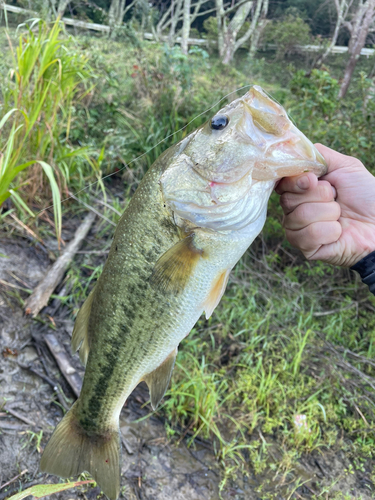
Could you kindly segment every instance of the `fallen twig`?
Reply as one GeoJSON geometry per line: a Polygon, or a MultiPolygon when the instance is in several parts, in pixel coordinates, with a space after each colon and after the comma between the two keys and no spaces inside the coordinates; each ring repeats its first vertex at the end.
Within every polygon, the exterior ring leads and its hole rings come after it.
{"type": "Polygon", "coordinates": [[[11,415],[27,424],[32,426],[36,426],[35,422],[34,422],[30,420],[26,417],[15,411],[6,406],[5,405],[4,410],[11,415]]]}
{"type": "Polygon", "coordinates": [[[356,307],[358,313],[358,305],[362,303],[368,301],[368,297],[366,297],[358,301],[354,301],[346,306],[344,307],[326,311],[319,312],[315,312],[314,311],[313,316],[318,317],[325,316],[342,312],[353,308],[356,307]]]}
{"type": "Polygon", "coordinates": [[[49,299],[56,287],[60,282],[68,266],[90,229],[95,218],[94,214],[90,212],[79,227],[76,232],[73,239],[66,247],[64,251],[48,271],[45,276],[35,289],[29,298],[25,301],[25,308],[26,314],[30,314],[34,317],[38,314],[43,307],[47,305],[49,299]]]}
{"type": "Polygon", "coordinates": [[[51,317],[53,318],[57,311],[60,307],[62,303],[61,297],[62,298],[68,295],[72,286],[73,285],[69,282],[70,283],[65,283],[62,288],[58,294],[54,299],[50,305],[49,312],[51,317]]]}
{"type": "Polygon", "coordinates": [[[339,308],[331,310],[319,312],[314,312],[313,315],[315,317],[321,317],[330,315],[343,312],[344,311],[351,309],[355,307],[358,307],[358,302],[354,302],[343,308],[339,308]]]}
{"type": "Polygon", "coordinates": [[[54,334],[46,334],[44,338],[49,348],[61,371],[67,381],[72,389],[77,398],[79,396],[82,385],[82,380],[80,376],[70,362],[69,358],[63,345],[57,339],[54,334]]]}
{"type": "Polygon", "coordinates": [[[19,431],[25,431],[26,429],[27,428],[23,425],[16,424],[9,422],[1,422],[0,420],[0,427],[1,429],[19,431]]]}
{"type": "Polygon", "coordinates": [[[346,348],[344,348],[340,346],[336,346],[335,348],[336,350],[341,352],[354,358],[359,362],[367,364],[375,368],[375,362],[368,358],[364,356],[357,354],[350,350],[346,348]]]}
{"type": "Polygon", "coordinates": [[[31,366],[25,365],[19,362],[18,361],[18,365],[22,368],[28,370],[42,379],[52,387],[56,392],[57,397],[59,401],[59,402],[64,409],[69,410],[69,405],[66,403],[61,386],[56,382],[47,376],[41,373],[35,369],[31,366]]]}
{"type": "Polygon", "coordinates": [[[130,446],[126,439],[121,435],[122,444],[123,444],[128,454],[130,455],[134,454],[134,452],[132,448],[130,446]]]}
{"type": "Polygon", "coordinates": [[[5,280],[0,279],[0,284],[6,287],[9,287],[17,289],[31,293],[31,290],[29,289],[27,289],[18,285],[13,284],[5,281],[5,280]]]}
{"type": "Polygon", "coordinates": [[[13,213],[9,213],[10,217],[12,217],[21,228],[28,233],[35,239],[44,245],[44,243],[42,239],[33,231],[25,224],[17,218],[17,216],[13,213]]]}
{"type": "MultiPolygon", "coordinates": [[[[336,355],[337,361],[337,366],[349,372],[358,376],[361,381],[371,387],[371,388],[375,393],[375,379],[367,375],[357,368],[348,362],[331,343],[326,340],[318,333],[318,336],[323,339],[325,346],[332,352],[336,355]]],[[[350,382],[353,383],[353,381],[350,382]]]]}
{"type": "Polygon", "coordinates": [[[25,469],[19,474],[10,480],[6,483],[0,486],[0,490],[7,486],[28,472],[28,469],[25,469]]]}
{"type": "MultiPolygon", "coordinates": [[[[19,485],[11,485],[9,489],[0,493],[0,500],[4,500],[5,499],[14,493],[16,493],[19,489],[19,485]]],[[[29,487],[39,484],[39,480],[34,480],[36,481],[33,481],[24,485],[23,486],[23,490],[29,487]]]]}

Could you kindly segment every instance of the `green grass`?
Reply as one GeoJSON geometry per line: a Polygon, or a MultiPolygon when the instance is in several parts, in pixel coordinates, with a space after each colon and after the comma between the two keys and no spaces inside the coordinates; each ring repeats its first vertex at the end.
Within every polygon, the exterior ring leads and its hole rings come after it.
{"type": "MultiPolygon", "coordinates": [[[[324,312],[337,309],[336,292],[329,292],[329,287],[311,286],[311,278],[302,285],[287,279],[278,266],[270,270],[266,261],[254,262],[248,255],[237,266],[227,292],[217,310],[209,321],[201,320],[191,334],[182,343],[171,387],[162,410],[179,430],[179,435],[185,435],[187,428],[190,442],[198,435],[205,439],[210,435],[219,460],[232,478],[237,471],[261,473],[276,463],[268,451],[270,446],[278,451],[279,479],[296,463],[302,454],[329,448],[335,450],[344,449],[358,457],[374,458],[373,444],[375,436],[375,396],[369,391],[375,379],[374,368],[365,361],[371,359],[372,339],[375,333],[375,323],[365,309],[346,308],[360,292],[355,283],[346,283],[346,300],[339,301],[342,312],[319,316],[324,312]],[[304,415],[306,424],[299,428],[294,424],[297,415],[304,415]],[[360,326],[364,320],[369,325],[365,335],[360,333],[360,326]],[[345,349],[349,349],[359,357],[345,355],[345,349]],[[250,268],[256,276],[249,275],[250,268]]],[[[371,309],[375,303],[374,298],[366,297],[364,301],[371,309]]],[[[300,264],[303,271],[311,270],[310,266],[300,264]]]]}
{"type": "MultiPolygon", "coordinates": [[[[61,233],[61,192],[70,181],[79,161],[89,161],[87,148],[73,148],[69,140],[69,136],[72,123],[72,110],[78,99],[82,100],[91,88],[86,86],[92,78],[86,56],[72,51],[69,40],[62,41],[60,24],[56,23],[50,27],[40,21],[31,25],[25,33],[19,36],[18,46],[13,47],[9,38],[10,50],[13,56],[12,67],[1,87],[2,100],[0,111],[0,197],[0,206],[10,197],[16,206],[33,217],[36,216],[31,207],[36,204],[41,208],[46,183],[50,189],[54,211],[56,231],[59,240],[61,233]]],[[[91,162],[93,170],[98,166],[91,162]]]]}

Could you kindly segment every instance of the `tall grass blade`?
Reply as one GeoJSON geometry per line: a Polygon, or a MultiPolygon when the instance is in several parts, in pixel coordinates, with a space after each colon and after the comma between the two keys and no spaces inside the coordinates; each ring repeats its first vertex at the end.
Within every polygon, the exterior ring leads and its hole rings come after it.
{"type": "Polygon", "coordinates": [[[61,237],[62,224],[61,201],[61,197],[59,188],[54,175],[53,170],[51,166],[45,162],[39,160],[38,162],[41,166],[47,177],[48,177],[51,188],[53,200],[54,212],[54,219],[55,221],[56,235],[59,242],[61,237]]]}
{"type": "Polygon", "coordinates": [[[11,189],[9,189],[9,193],[11,197],[15,203],[15,205],[19,205],[19,206],[33,217],[35,217],[35,215],[32,211],[24,201],[21,197],[15,190],[11,189]]]}
{"type": "Polygon", "coordinates": [[[0,121],[0,130],[1,130],[8,119],[16,110],[17,112],[17,108],[13,108],[4,115],[4,116],[0,121]]]}

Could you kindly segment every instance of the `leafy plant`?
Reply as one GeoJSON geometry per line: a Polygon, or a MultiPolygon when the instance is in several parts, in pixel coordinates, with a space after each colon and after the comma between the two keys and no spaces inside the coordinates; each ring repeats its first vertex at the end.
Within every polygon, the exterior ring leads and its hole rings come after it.
{"type": "Polygon", "coordinates": [[[290,88],[295,100],[290,107],[291,114],[303,132],[314,142],[322,142],[337,150],[361,159],[367,168],[375,170],[373,151],[375,144],[375,102],[371,79],[367,78],[364,72],[360,73],[356,80],[356,84],[350,91],[345,100],[338,100],[339,85],[337,80],[331,76],[328,70],[319,70],[315,69],[309,74],[302,70],[296,72],[290,83],[290,88]]]}
{"type": "Polygon", "coordinates": [[[85,481],[78,481],[65,483],[51,484],[47,484],[35,485],[10,497],[9,500],[21,500],[29,496],[33,496],[38,499],[47,496],[80,486],[87,484],[95,484],[94,480],[87,480],[85,481]]]}
{"type": "Polygon", "coordinates": [[[298,46],[306,45],[310,42],[311,38],[309,25],[296,13],[290,12],[283,17],[283,19],[276,21],[274,20],[267,24],[263,36],[264,42],[276,45],[276,55],[277,59],[282,59],[298,46]]]}
{"type": "Polygon", "coordinates": [[[4,103],[2,107],[3,116],[0,123],[0,206],[9,196],[17,206],[30,214],[34,215],[27,201],[36,200],[42,202],[46,180],[52,193],[54,208],[56,232],[59,239],[61,232],[61,191],[70,180],[77,167],[77,162],[89,159],[87,148],[74,148],[68,139],[72,123],[72,113],[74,104],[88,92],[89,79],[93,76],[85,56],[70,49],[71,40],[60,40],[61,26],[58,21],[50,29],[46,23],[40,21],[29,26],[26,33],[19,36],[19,44],[14,52],[12,48],[14,67],[9,73],[9,78],[2,91],[4,103]]]}

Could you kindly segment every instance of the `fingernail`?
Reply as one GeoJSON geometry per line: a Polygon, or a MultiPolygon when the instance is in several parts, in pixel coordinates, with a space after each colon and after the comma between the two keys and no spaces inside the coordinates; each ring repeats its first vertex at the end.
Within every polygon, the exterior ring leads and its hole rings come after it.
{"type": "Polygon", "coordinates": [[[309,188],[310,184],[309,179],[307,176],[302,176],[304,177],[300,177],[297,181],[297,185],[300,189],[305,190],[306,190],[309,188]]]}

